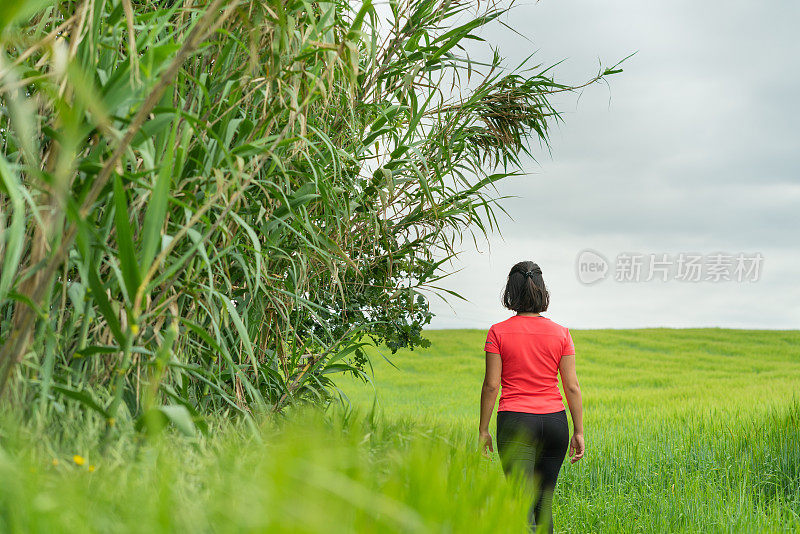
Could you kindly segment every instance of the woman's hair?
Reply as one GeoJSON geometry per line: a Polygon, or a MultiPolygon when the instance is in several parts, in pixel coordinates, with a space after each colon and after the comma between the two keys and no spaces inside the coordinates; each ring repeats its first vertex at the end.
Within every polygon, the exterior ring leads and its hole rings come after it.
{"type": "Polygon", "coordinates": [[[539,313],[547,310],[549,303],[549,294],[544,283],[541,270],[537,264],[531,261],[523,261],[514,265],[509,272],[507,283],[502,295],[501,302],[505,307],[518,313],[525,312],[539,313]]]}

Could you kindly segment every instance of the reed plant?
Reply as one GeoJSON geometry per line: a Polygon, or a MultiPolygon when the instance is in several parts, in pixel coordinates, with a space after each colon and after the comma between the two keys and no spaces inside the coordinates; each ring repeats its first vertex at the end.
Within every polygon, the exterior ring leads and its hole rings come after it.
{"type": "MultiPolygon", "coordinates": [[[[456,295],[441,285],[445,265],[463,238],[496,228],[498,206],[492,184],[520,171],[520,158],[546,138],[559,113],[548,103],[551,94],[575,88],[555,81],[551,69],[530,62],[511,70],[496,52],[488,63],[468,59],[464,45],[481,41],[480,30],[506,11],[496,3],[447,0],[391,1],[382,13],[371,2],[280,0],[257,2],[210,0],[59,0],[11,0],[0,11],[0,395],[45,426],[76,408],[105,422],[108,433],[122,426],[153,430],[170,422],[188,434],[203,430],[202,415],[246,415],[277,411],[294,402],[327,402],[332,396],[332,374],[346,372],[365,378],[366,344],[411,348],[427,344],[421,333],[431,316],[423,289],[456,295]]],[[[601,69],[590,83],[619,71],[617,67],[601,69]]]]}

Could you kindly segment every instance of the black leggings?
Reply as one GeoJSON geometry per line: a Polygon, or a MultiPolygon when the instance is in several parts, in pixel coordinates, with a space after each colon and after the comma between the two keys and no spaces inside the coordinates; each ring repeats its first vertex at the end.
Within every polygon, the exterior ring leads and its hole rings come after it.
{"type": "Polygon", "coordinates": [[[536,525],[546,521],[549,525],[549,531],[553,533],[553,524],[551,510],[552,498],[560,468],[565,458],[569,440],[569,429],[565,410],[553,413],[543,414],[503,411],[497,412],[497,446],[505,476],[521,476],[525,482],[533,484],[535,489],[534,499],[528,515],[528,521],[532,531],[536,530],[536,525]]]}

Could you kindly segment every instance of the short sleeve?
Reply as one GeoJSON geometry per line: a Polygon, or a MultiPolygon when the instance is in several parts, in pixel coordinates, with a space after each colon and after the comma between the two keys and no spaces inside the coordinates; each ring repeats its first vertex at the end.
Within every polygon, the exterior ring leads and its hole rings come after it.
{"type": "Polygon", "coordinates": [[[570,333],[568,329],[566,329],[566,335],[563,342],[562,347],[561,356],[571,355],[575,355],[575,350],[573,341],[570,333]]]}
{"type": "Polygon", "coordinates": [[[495,330],[493,325],[488,331],[486,340],[485,345],[485,351],[492,353],[500,354],[498,337],[495,330]]]}

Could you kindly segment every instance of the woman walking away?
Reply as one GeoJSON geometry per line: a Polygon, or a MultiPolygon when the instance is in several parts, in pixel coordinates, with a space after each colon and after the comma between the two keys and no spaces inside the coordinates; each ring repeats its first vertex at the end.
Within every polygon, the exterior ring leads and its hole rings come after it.
{"type": "Polygon", "coordinates": [[[548,309],[549,297],[539,266],[528,260],[512,266],[502,298],[503,305],[517,314],[490,327],[485,344],[486,368],[481,397],[479,436],[483,453],[493,452],[492,441],[488,428],[498,391],[502,387],[497,416],[496,436],[499,456],[506,476],[519,476],[534,489],[534,499],[527,518],[532,532],[539,526],[553,532],[551,505],[558,475],[568,447],[572,464],[584,456],[584,447],[581,393],[576,373],[574,345],[568,329],[539,314],[548,309]],[[559,373],[572,417],[573,433],[571,438],[557,378],[559,373]]]}

